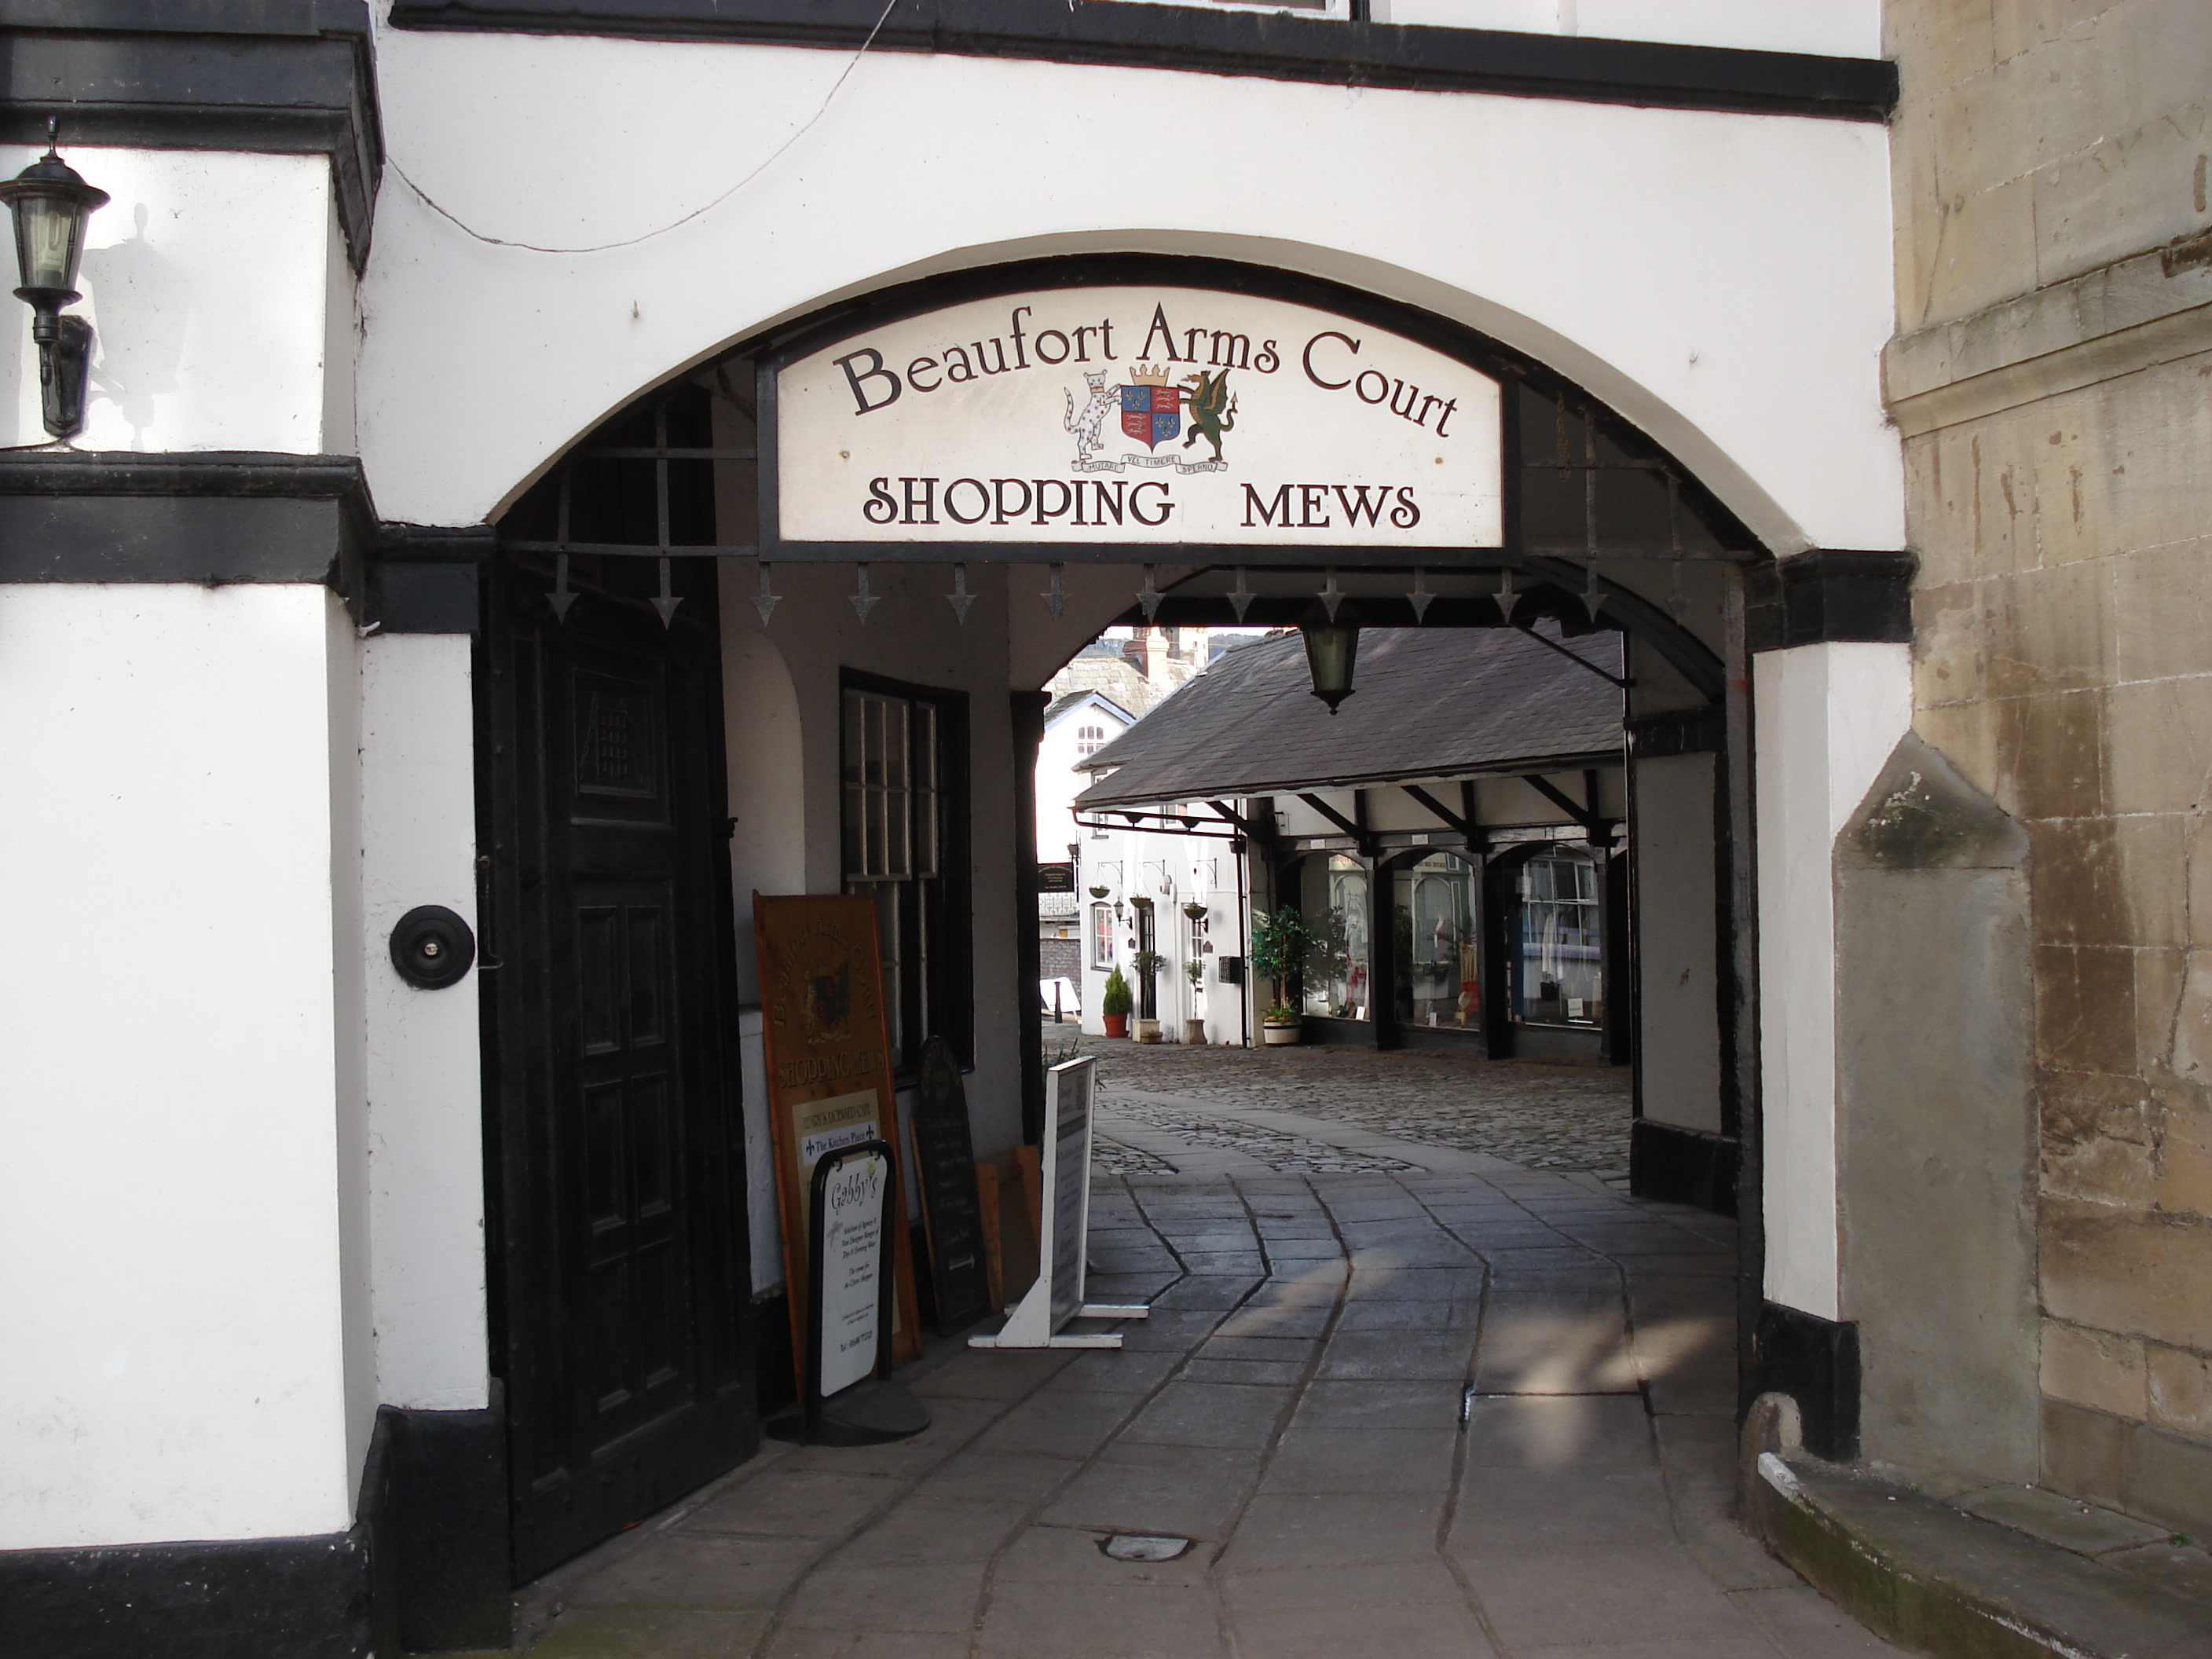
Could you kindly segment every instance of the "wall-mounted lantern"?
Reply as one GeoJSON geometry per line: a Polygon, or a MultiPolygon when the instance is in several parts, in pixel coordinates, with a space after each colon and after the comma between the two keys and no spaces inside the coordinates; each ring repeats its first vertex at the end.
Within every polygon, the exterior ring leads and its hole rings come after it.
{"type": "Polygon", "coordinates": [[[1312,694],[1325,702],[1333,716],[1343,699],[1352,694],[1358,629],[1355,624],[1332,623],[1301,623],[1300,628],[1309,662],[1312,694]]]}
{"type": "Polygon", "coordinates": [[[33,337],[40,354],[43,420],[46,430],[58,440],[72,435],[82,428],[94,330],[82,319],[62,314],[64,307],[79,300],[76,284],[88,215],[110,200],[106,193],[90,185],[56,154],[57,123],[50,119],[48,153],[13,179],[0,183],[0,197],[12,213],[21,284],[14,292],[33,308],[33,337]]]}

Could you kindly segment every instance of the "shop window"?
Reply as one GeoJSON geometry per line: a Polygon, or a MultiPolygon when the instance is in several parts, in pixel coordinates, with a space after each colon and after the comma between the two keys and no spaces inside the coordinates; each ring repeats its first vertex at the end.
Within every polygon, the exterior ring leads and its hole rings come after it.
{"type": "Polygon", "coordinates": [[[1515,1019],[1526,1024],[1584,1027],[1596,1027],[1602,1020],[1601,908],[1598,868],[1588,853],[1560,847],[1530,856],[1517,871],[1509,960],[1514,977],[1510,1000],[1515,1019]]]}
{"type": "Polygon", "coordinates": [[[1091,931],[1092,966],[1109,970],[1114,966],[1116,957],[1116,927],[1110,906],[1104,903],[1097,903],[1091,907],[1091,931]]]}
{"type": "Polygon", "coordinates": [[[1398,867],[1392,874],[1397,1014],[1401,1024],[1477,1032],[1482,1025],[1480,979],[1479,884],[1477,866],[1453,854],[1438,851],[1398,867]]]}
{"type": "Polygon", "coordinates": [[[1370,890],[1368,873],[1357,860],[1343,854],[1306,859],[1301,868],[1300,908],[1304,919],[1317,937],[1304,969],[1303,1012],[1309,1015],[1364,1020],[1370,1018],[1370,890]]]}
{"type": "Polygon", "coordinates": [[[884,959],[885,1003],[893,1049],[902,1070],[916,1063],[927,1036],[940,1033],[964,1060],[969,1057],[970,998],[965,935],[964,771],[965,701],[848,682],[844,692],[842,836],[845,891],[870,894],[876,901],[884,959]]]}

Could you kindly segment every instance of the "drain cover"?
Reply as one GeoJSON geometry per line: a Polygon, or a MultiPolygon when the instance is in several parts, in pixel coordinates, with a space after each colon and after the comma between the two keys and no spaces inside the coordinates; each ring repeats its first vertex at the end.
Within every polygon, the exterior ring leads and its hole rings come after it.
{"type": "Polygon", "coordinates": [[[1100,1547],[1109,1558],[1125,1562],[1158,1563],[1176,1559],[1191,1547],[1192,1540],[1186,1537],[1169,1534],[1114,1534],[1103,1540],[1100,1547]]]}

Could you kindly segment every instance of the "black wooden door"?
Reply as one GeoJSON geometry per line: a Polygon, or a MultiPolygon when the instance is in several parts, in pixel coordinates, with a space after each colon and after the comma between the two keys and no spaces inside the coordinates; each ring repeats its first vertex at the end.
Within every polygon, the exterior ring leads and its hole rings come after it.
{"type": "Polygon", "coordinates": [[[748,1292],[714,574],[711,560],[678,561],[675,623],[665,629],[649,599],[659,589],[653,559],[579,560],[565,625],[548,602],[548,572],[505,557],[490,571],[478,671],[480,766],[488,832],[487,1130],[492,1182],[494,1352],[507,1384],[515,1580],[528,1579],[677,1498],[750,1454],[758,1440],[744,1318],[748,1292]]]}

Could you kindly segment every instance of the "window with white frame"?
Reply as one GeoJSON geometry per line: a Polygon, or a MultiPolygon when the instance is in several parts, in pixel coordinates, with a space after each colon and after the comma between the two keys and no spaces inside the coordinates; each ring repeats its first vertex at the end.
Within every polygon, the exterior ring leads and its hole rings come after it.
{"type": "Polygon", "coordinates": [[[1077,728],[1077,752],[1079,757],[1087,757],[1104,745],[1108,735],[1103,726],[1085,724],[1077,728]]]}
{"type": "Polygon", "coordinates": [[[1102,969],[1110,969],[1115,962],[1116,928],[1111,908],[1106,903],[1096,903],[1091,907],[1091,934],[1093,966],[1102,969]]]}

